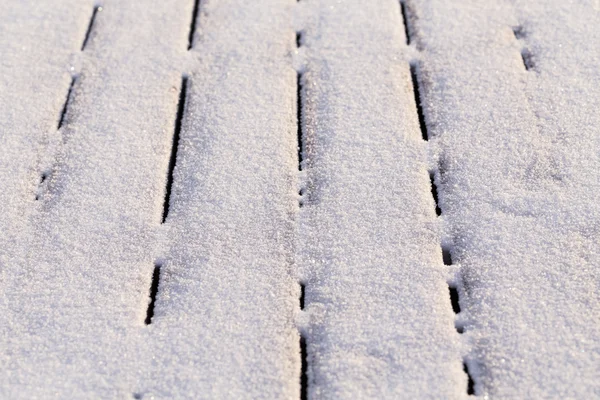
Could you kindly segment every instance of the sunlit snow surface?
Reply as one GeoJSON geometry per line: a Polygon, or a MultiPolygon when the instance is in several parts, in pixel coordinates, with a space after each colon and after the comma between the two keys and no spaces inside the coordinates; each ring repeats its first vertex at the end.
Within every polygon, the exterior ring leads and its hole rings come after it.
{"type": "Polygon", "coordinates": [[[470,391],[483,398],[600,398],[600,1],[497,0],[493,1],[394,0],[200,0],[133,0],[0,1],[0,399],[300,399],[303,392],[313,399],[465,399],[470,391]],[[152,315],[147,315],[153,276],[158,265],[160,278],[152,315]],[[440,216],[436,214],[430,174],[436,186],[440,216]],[[458,304],[451,304],[449,285],[458,292],[458,304]],[[415,103],[415,88],[421,101],[422,123],[415,103]],[[306,354],[300,355],[300,334],[306,342],[306,354]],[[300,282],[305,286],[302,310],[300,282]]]}

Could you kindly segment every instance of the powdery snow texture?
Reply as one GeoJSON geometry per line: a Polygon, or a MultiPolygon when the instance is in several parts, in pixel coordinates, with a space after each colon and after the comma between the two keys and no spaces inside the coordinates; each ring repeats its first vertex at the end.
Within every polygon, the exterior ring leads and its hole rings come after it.
{"type": "Polygon", "coordinates": [[[423,82],[426,116],[432,137],[431,148],[438,165],[436,174],[445,235],[453,260],[460,268],[460,294],[470,363],[479,393],[495,398],[591,398],[600,396],[600,337],[599,268],[600,206],[596,200],[600,182],[600,113],[600,75],[597,70],[600,57],[600,3],[524,1],[494,3],[470,1],[459,4],[436,0],[429,2],[410,2],[417,45],[421,50],[421,78],[423,82]],[[531,55],[530,69],[526,71],[520,54],[523,49],[531,55]]]}
{"type": "Polygon", "coordinates": [[[28,1],[0,2],[0,178],[3,183],[0,200],[0,397],[10,399],[114,398],[129,399],[300,398],[300,331],[307,342],[308,398],[467,398],[466,362],[478,395],[491,398],[592,398],[600,396],[599,216],[600,164],[600,73],[600,3],[594,2],[405,0],[410,43],[408,47],[398,1],[318,0],[207,0],[200,3],[191,51],[187,46],[194,6],[193,0],[140,1],[106,0],[100,4],[84,50],[80,50],[95,6],[95,1],[28,1]],[[187,87],[167,219],[161,222],[181,84],[185,74],[187,87]],[[415,64],[429,141],[422,140],[408,63],[415,64]],[[302,74],[302,172],[298,172],[296,74],[302,74]],[[161,278],[151,325],[144,324],[154,266],[161,265],[161,278]],[[461,313],[453,314],[447,283],[458,286],[461,313]],[[428,175],[434,173],[442,214],[437,218],[428,175]],[[76,77],[61,128],[57,129],[72,78],[76,77]],[[453,266],[442,263],[442,245],[451,252],[453,266]],[[299,281],[305,285],[305,308],[301,312],[299,281]],[[302,31],[300,49],[296,48],[295,35],[302,31]]]}
{"type": "Polygon", "coordinates": [[[306,193],[300,213],[299,244],[299,268],[306,285],[306,307],[310,323],[306,326],[309,362],[309,389],[314,398],[345,399],[362,398],[459,398],[466,395],[467,378],[463,371],[459,336],[454,327],[447,282],[448,268],[442,262],[441,243],[429,181],[426,146],[420,133],[399,4],[392,2],[374,2],[357,7],[333,1],[306,4],[303,38],[306,62],[303,75],[305,143],[304,151],[306,178],[304,189],[306,193]]]}

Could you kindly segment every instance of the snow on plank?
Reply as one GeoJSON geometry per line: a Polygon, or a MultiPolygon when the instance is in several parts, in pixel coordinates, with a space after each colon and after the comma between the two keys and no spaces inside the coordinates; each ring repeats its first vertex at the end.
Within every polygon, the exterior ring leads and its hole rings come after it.
{"type": "Polygon", "coordinates": [[[49,172],[47,153],[52,150],[60,139],[57,124],[66,99],[71,77],[72,53],[78,51],[84,37],[88,8],[84,2],[66,1],[57,4],[23,1],[19,2],[3,2],[0,6],[0,49],[1,54],[0,71],[0,107],[2,114],[0,121],[0,181],[2,185],[0,192],[0,270],[17,267],[23,256],[22,248],[13,244],[22,239],[28,229],[26,219],[35,207],[35,201],[43,187],[49,172]]]}
{"type": "Polygon", "coordinates": [[[141,340],[149,352],[137,368],[141,373],[135,392],[146,398],[298,398],[300,391],[300,345],[295,319],[299,309],[299,288],[294,271],[294,229],[297,210],[297,176],[295,102],[296,98],[295,77],[291,56],[294,46],[294,32],[291,25],[292,3],[266,0],[250,2],[227,0],[202,4],[196,25],[198,32],[190,52],[191,64],[168,213],[162,238],[160,278],[152,321],[141,340]]]}
{"type": "MultiPolygon", "coordinates": [[[[133,387],[136,337],[143,328],[154,259],[155,232],[159,226],[181,74],[177,60],[185,52],[191,4],[181,1],[162,2],[151,7],[141,2],[106,2],[97,11],[81,56],[81,65],[61,127],[59,145],[52,154],[51,173],[28,222],[32,233],[12,245],[21,247],[26,260],[3,265],[3,300],[0,307],[0,343],[5,371],[2,375],[0,389],[4,398],[129,398],[133,387]]],[[[91,2],[86,10],[77,14],[79,31],[70,45],[71,51],[79,52],[95,8],[91,2]]],[[[58,96],[54,94],[47,99],[65,98],[71,80],[67,75],[58,96]]],[[[52,125],[55,130],[61,104],[57,101],[52,125]]],[[[25,103],[22,111],[29,114],[38,106],[25,103]]],[[[62,31],[48,30],[45,35],[63,35],[62,31]]],[[[52,75],[39,76],[41,87],[52,75]]]]}
{"type": "Polygon", "coordinates": [[[335,1],[308,2],[302,11],[307,21],[302,27],[301,49],[305,62],[302,74],[303,172],[306,176],[303,189],[299,236],[299,266],[306,293],[306,322],[303,328],[307,345],[309,398],[458,398],[467,394],[467,377],[463,371],[459,334],[456,330],[446,277],[449,271],[442,261],[442,251],[429,179],[426,146],[420,131],[399,4],[393,1],[341,4],[335,1]]]}
{"type": "Polygon", "coordinates": [[[598,292],[600,258],[597,249],[600,208],[595,199],[600,179],[598,93],[599,76],[597,70],[599,33],[600,15],[597,4],[526,2],[485,4],[475,1],[468,3],[414,1],[407,2],[416,35],[424,90],[423,105],[438,166],[436,173],[446,240],[456,267],[464,335],[471,346],[468,362],[475,381],[475,394],[501,398],[589,398],[598,393],[598,347],[600,310],[598,292]]]}

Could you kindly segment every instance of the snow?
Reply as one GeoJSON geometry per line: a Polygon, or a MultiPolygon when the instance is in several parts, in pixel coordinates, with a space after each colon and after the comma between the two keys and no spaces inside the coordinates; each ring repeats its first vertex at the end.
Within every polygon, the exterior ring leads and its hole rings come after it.
{"type": "Polygon", "coordinates": [[[425,111],[432,136],[431,149],[438,166],[437,175],[445,239],[449,244],[454,262],[460,267],[462,315],[477,392],[494,398],[590,398],[599,395],[600,339],[598,293],[600,259],[597,244],[600,208],[594,200],[600,183],[598,145],[599,97],[597,64],[600,53],[598,47],[600,15],[597,2],[585,4],[533,1],[482,5],[474,1],[456,6],[440,0],[414,6],[416,32],[422,47],[422,73],[425,83],[425,111]],[[525,47],[533,56],[533,69],[525,71],[519,53],[525,47]],[[524,35],[517,41],[512,29],[521,26],[524,35]]]}
{"type": "Polygon", "coordinates": [[[0,205],[0,398],[87,398],[158,399],[181,398],[301,398],[300,334],[306,339],[308,398],[468,398],[465,361],[477,395],[486,398],[591,398],[599,396],[599,233],[600,145],[599,2],[590,2],[405,0],[410,47],[398,1],[314,0],[201,0],[191,50],[188,46],[194,1],[28,1],[0,3],[0,143],[0,205]],[[182,77],[187,76],[187,89],[167,218],[161,222],[182,77]],[[429,140],[422,140],[409,65],[415,65],[429,140]],[[302,166],[298,171],[296,81],[299,72],[302,85],[302,166]],[[160,281],[151,324],[145,324],[154,267],[160,265],[160,281]],[[447,285],[458,288],[461,312],[454,315],[447,285]],[[442,215],[437,217],[428,174],[434,174],[442,215]],[[56,129],[73,77],[74,82],[62,127],[56,129]],[[85,48],[81,50],[94,8],[99,6],[85,48]],[[452,266],[443,263],[442,246],[451,252],[452,266]],[[305,287],[304,310],[300,310],[300,281],[305,287]],[[523,66],[523,53],[532,54],[529,71],[523,66]],[[302,32],[301,47],[296,49],[295,32],[302,32]]]}
{"type": "Polygon", "coordinates": [[[306,284],[306,310],[310,315],[310,323],[306,326],[309,361],[310,392],[314,398],[368,398],[458,398],[466,394],[467,378],[463,371],[460,338],[454,327],[447,282],[448,269],[442,262],[440,232],[436,223],[435,207],[430,190],[426,148],[419,129],[399,5],[392,2],[378,2],[357,7],[347,7],[336,2],[314,3],[304,30],[305,55],[306,145],[305,152],[306,198],[300,213],[299,246],[299,267],[306,284]]]}
{"type": "Polygon", "coordinates": [[[294,37],[289,16],[291,5],[274,7],[267,2],[242,4],[233,0],[204,6],[199,41],[191,55],[190,83],[174,177],[172,208],[167,219],[161,248],[165,263],[164,279],[161,283],[154,322],[141,336],[153,361],[142,364],[142,375],[135,391],[160,398],[223,398],[293,398],[298,396],[300,365],[298,344],[299,338],[295,323],[299,300],[299,287],[294,271],[294,228],[297,209],[296,178],[295,74],[290,61],[294,37]]]}

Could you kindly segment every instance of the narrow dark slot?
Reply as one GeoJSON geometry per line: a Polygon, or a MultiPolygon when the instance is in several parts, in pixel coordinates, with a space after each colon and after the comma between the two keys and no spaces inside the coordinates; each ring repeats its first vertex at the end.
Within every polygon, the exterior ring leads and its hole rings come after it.
{"type": "Polygon", "coordinates": [[[305,284],[301,283],[300,282],[300,287],[301,291],[299,301],[301,310],[304,310],[305,302],[305,284]]]}
{"type": "MultiPolygon", "coordinates": [[[[48,175],[46,173],[42,173],[40,177],[40,181],[38,185],[38,187],[42,185],[45,181],[46,180],[48,175]]],[[[35,199],[36,201],[39,200],[39,194],[36,194],[35,199]]]]}
{"type": "Polygon", "coordinates": [[[457,314],[461,312],[460,306],[459,303],[459,298],[457,289],[455,287],[449,286],[449,291],[452,308],[455,314],[457,314]]]}
{"type": "Polygon", "coordinates": [[[88,26],[84,40],[81,47],[82,52],[85,48],[91,33],[96,16],[98,11],[100,11],[103,9],[99,6],[95,6],[88,26]]]}
{"type": "Polygon", "coordinates": [[[307,364],[307,349],[305,337],[301,336],[300,339],[300,345],[301,365],[300,388],[300,400],[308,400],[308,387],[307,364]]]}
{"type": "Polygon", "coordinates": [[[133,398],[137,400],[141,400],[143,397],[143,395],[139,393],[134,393],[133,396],[133,398]]]}
{"type": "Polygon", "coordinates": [[[452,265],[452,259],[451,254],[449,250],[443,247],[442,246],[442,251],[443,263],[446,265],[452,265]]]}
{"type": "Polygon", "coordinates": [[[423,111],[421,103],[421,97],[417,75],[417,70],[416,66],[411,64],[410,69],[414,94],[417,110],[420,128],[422,135],[423,140],[428,141],[428,134],[423,111]]]}
{"type": "Polygon", "coordinates": [[[474,382],[470,373],[468,367],[466,363],[463,363],[463,369],[464,371],[467,375],[468,379],[467,394],[470,395],[474,395],[474,382]]]}
{"type": "Polygon", "coordinates": [[[191,49],[193,45],[193,41],[196,28],[196,19],[197,19],[200,0],[194,0],[194,5],[192,18],[190,28],[188,40],[188,50],[190,50],[191,49]]]}
{"type": "Polygon", "coordinates": [[[441,215],[441,210],[438,204],[438,194],[434,179],[434,176],[431,172],[430,176],[431,188],[431,192],[434,199],[436,215],[439,216],[441,215]]]}
{"type": "Polygon", "coordinates": [[[155,265],[153,273],[151,286],[150,291],[150,301],[148,306],[147,313],[145,321],[145,324],[148,325],[152,323],[152,319],[154,315],[154,310],[156,298],[159,287],[160,276],[160,272],[161,266],[159,265],[155,265]]]}
{"type": "MultiPolygon", "coordinates": [[[[302,88],[303,90],[302,74],[298,72],[297,77],[296,110],[297,114],[297,140],[298,162],[298,170],[302,172],[303,154],[303,140],[302,113],[302,88]]],[[[307,350],[306,341],[303,335],[301,333],[300,338],[301,375],[300,376],[300,400],[308,400],[308,395],[307,359],[307,350]]],[[[300,293],[299,302],[300,310],[304,310],[305,304],[305,284],[300,281],[300,293]]],[[[298,49],[302,44],[302,32],[296,32],[296,45],[298,49]]],[[[304,195],[304,191],[300,189],[299,194],[301,198],[299,204],[301,208],[303,205],[302,196],[304,195]]]]}
{"type": "Polygon", "coordinates": [[[298,160],[298,170],[302,172],[303,154],[303,138],[302,115],[302,74],[298,73],[297,76],[297,138],[298,160]]]}
{"type": "Polygon", "coordinates": [[[187,77],[183,76],[178,103],[178,107],[174,130],[170,159],[168,166],[167,180],[163,208],[162,223],[165,222],[168,215],[170,204],[171,191],[173,180],[173,173],[176,163],[177,154],[184,110],[185,106],[187,87],[187,77]]]}
{"type": "Polygon", "coordinates": [[[516,39],[521,39],[525,37],[525,32],[522,26],[513,27],[513,33],[516,39]]]}
{"type": "Polygon", "coordinates": [[[403,20],[404,27],[406,40],[406,44],[409,45],[411,41],[410,38],[409,30],[407,13],[406,10],[406,6],[404,1],[401,1],[400,3],[403,20]]]}
{"type": "Polygon", "coordinates": [[[522,49],[521,54],[521,55],[525,69],[528,71],[532,69],[533,69],[534,65],[533,64],[533,59],[532,55],[529,50],[525,49],[522,49]]]}
{"type": "Polygon", "coordinates": [[[69,88],[67,94],[61,113],[57,126],[57,130],[61,128],[64,122],[68,107],[68,106],[70,99],[74,86],[76,79],[77,78],[72,78],[72,80],[69,88]]]}

